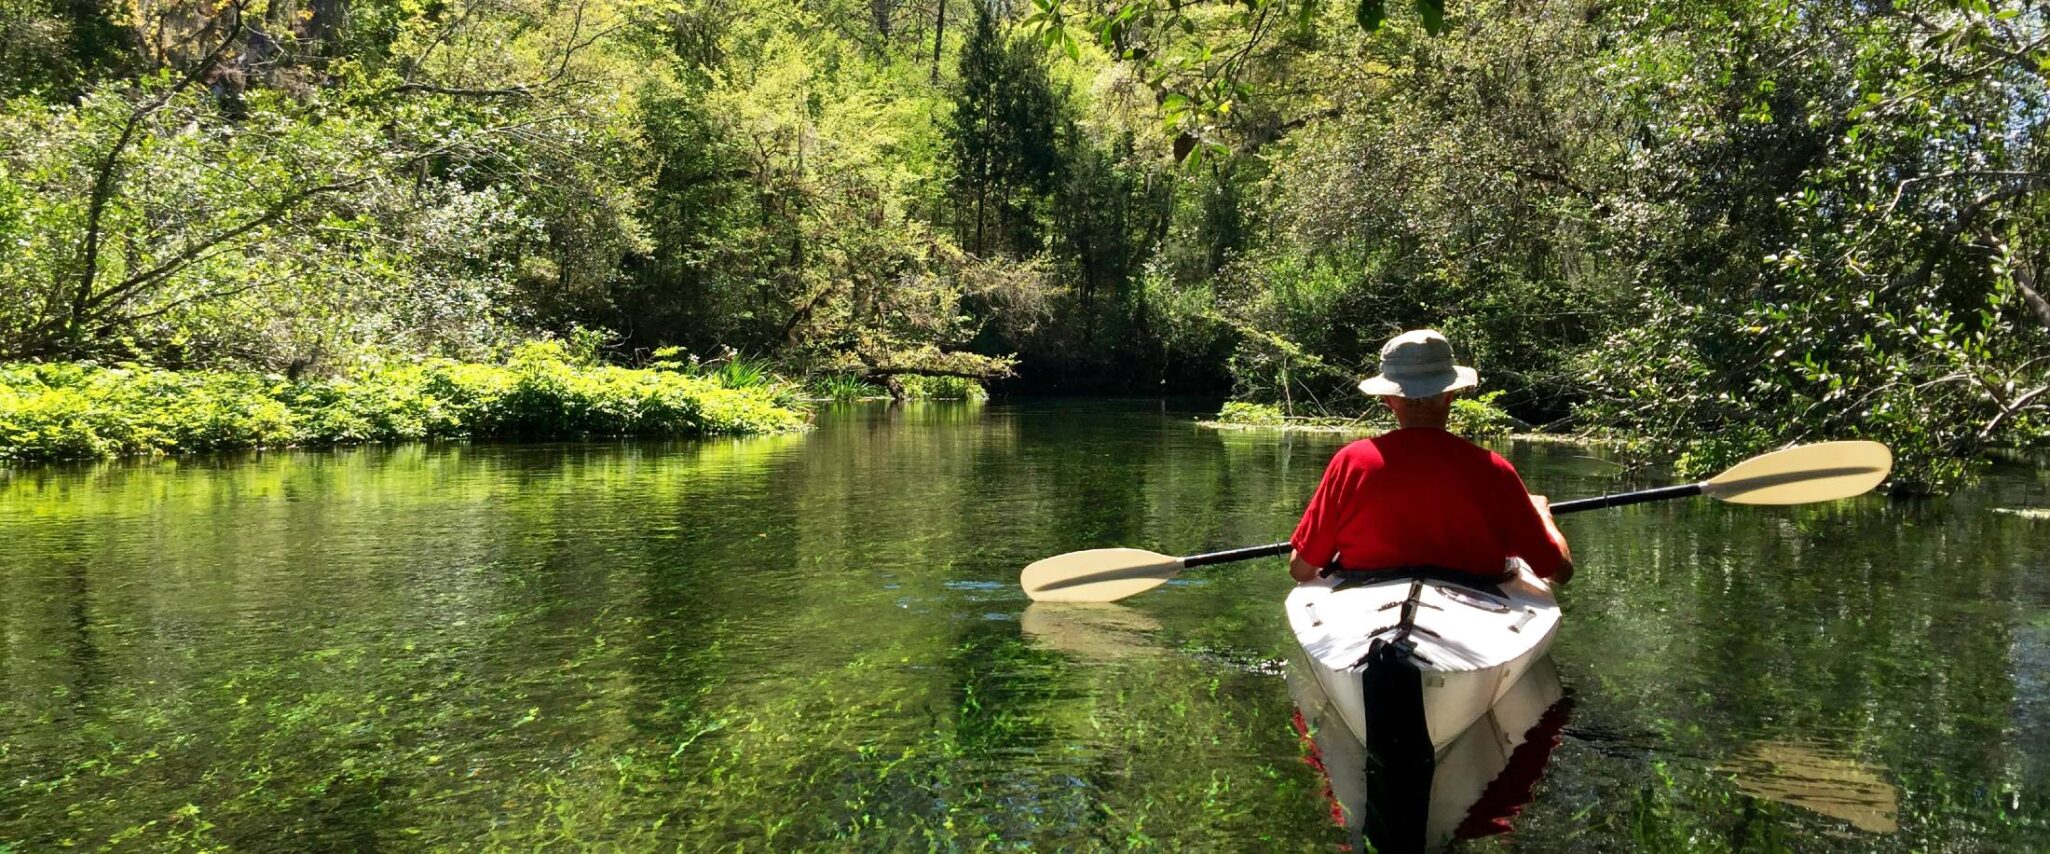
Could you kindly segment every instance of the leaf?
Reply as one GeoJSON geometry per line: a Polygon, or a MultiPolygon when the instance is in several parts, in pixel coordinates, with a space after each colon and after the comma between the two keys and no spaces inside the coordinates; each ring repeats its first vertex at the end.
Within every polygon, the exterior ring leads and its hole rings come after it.
{"type": "Polygon", "coordinates": [[[1321,5],[1317,0],[1304,0],[1297,7],[1297,24],[1299,28],[1307,31],[1312,28],[1321,5]]]}
{"type": "Polygon", "coordinates": [[[1444,29],[1444,7],[1443,0],[1416,0],[1416,7],[1427,33],[1433,36],[1440,35],[1444,29]]]}
{"type": "Polygon", "coordinates": [[[1079,60],[1080,52],[1079,42],[1069,33],[1063,30],[1061,34],[1062,40],[1062,45],[1070,60],[1073,61],[1079,60]]]}
{"type": "Polygon", "coordinates": [[[1361,0],[1356,12],[1356,20],[1365,32],[1375,32],[1380,28],[1385,18],[1385,0],[1361,0]]]}

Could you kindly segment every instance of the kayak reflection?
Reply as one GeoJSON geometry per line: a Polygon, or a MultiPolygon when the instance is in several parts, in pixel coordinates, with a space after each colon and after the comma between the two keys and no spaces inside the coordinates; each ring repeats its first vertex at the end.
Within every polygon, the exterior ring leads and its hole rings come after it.
{"type": "Polygon", "coordinates": [[[1292,661],[1288,673],[1289,688],[1298,708],[1296,726],[1310,750],[1307,760],[1326,775],[1333,819],[1347,828],[1357,849],[1362,838],[1382,852],[1436,850],[1456,839],[1471,839],[1509,831],[1511,819],[1528,803],[1563,730],[1570,705],[1549,655],[1539,660],[1488,712],[1434,756],[1420,762],[1405,758],[1403,749],[1376,750],[1354,736],[1317,683],[1292,661]]]}

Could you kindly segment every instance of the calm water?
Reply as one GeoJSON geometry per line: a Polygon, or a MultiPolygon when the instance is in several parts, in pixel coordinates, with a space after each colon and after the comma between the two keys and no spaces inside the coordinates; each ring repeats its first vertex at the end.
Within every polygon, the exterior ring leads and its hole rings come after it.
{"type": "MultiPolygon", "coordinates": [[[[1158,403],[871,407],[829,413],[811,435],[698,443],[419,447],[36,469],[0,477],[0,849],[41,850],[68,845],[283,850],[572,846],[887,849],[1196,847],[1331,850],[1346,842],[1297,736],[1279,660],[1291,647],[1278,605],[1288,583],[1278,559],[1207,570],[1103,613],[1028,612],[1014,575],[1031,558],[1111,543],[1179,552],[1274,541],[1286,534],[1338,439],[1206,431],[1158,403]]],[[[1561,742],[1511,833],[1463,843],[1464,848],[2050,848],[2050,521],[1993,510],[2050,506],[2050,475],[2012,469],[1974,493],[1926,502],[1854,501],[1795,510],[1670,503],[1562,519],[1582,564],[1554,656],[1571,707],[1561,742]]],[[[1505,445],[1535,490],[1573,498],[1626,486],[1582,449],[1505,445]]]]}

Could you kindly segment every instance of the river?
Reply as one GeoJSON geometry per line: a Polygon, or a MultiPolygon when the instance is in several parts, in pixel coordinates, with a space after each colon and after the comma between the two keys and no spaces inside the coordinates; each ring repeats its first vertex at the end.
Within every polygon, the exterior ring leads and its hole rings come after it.
{"type": "MultiPolygon", "coordinates": [[[[1280,666],[1291,646],[1279,605],[1289,583],[1279,560],[1211,567],[1101,612],[1028,612],[1015,573],[1033,558],[1112,543],[1182,553],[1284,538],[1340,437],[1206,430],[1168,403],[1070,402],[838,407],[807,435],[684,442],[413,446],[30,468],[0,475],[0,851],[125,844],[147,849],[342,850],[616,845],[624,849],[1174,848],[1332,850],[1346,841],[1298,734],[1280,666]]],[[[1566,698],[1559,742],[1508,833],[1458,843],[1465,848],[2050,848],[2050,519],[1998,510],[2050,507],[2050,473],[2011,467],[1969,492],[1934,500],[1861,499],[1792,509],[1675,502],[1561,518],[1580,563],[1553,658],[1566,698]]],[[[1631,486],[1586,448],[1501,443],[1533,488],[1564,500],[1631,486]]]]}

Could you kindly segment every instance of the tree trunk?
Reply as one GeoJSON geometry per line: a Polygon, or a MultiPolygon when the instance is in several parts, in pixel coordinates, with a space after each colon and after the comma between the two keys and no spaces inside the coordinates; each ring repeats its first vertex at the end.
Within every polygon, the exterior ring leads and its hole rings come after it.
{"type": "Polygon", "coordinates": [[[948,0],[937,0],[937,9],[930,80],[933,83],[937,83],[939,79],[942,56],[942,50],[945,28],[945,11],[948,0]]]}

